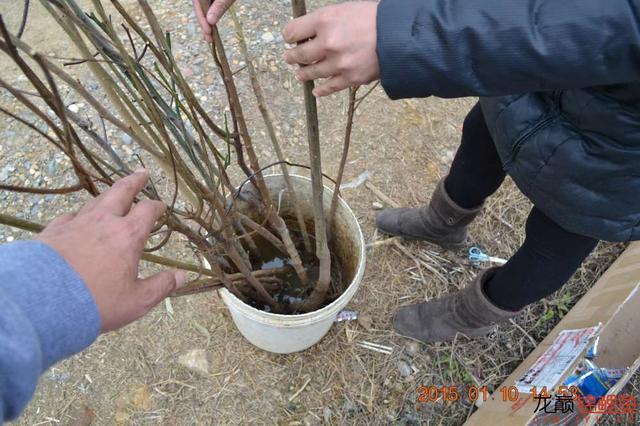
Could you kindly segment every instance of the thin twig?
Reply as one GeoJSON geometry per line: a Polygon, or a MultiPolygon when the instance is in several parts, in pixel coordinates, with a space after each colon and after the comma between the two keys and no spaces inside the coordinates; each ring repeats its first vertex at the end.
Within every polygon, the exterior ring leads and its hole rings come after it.
{"type": "MultiPolygon", "coordinates": [[[[285,164],[291,166],[299,167],[302,168],[309,169],[312,167],[305,165],[291,162],[287,161],[276,161],[265,166],[261,167],[260,172],[262,172],[270,168],[280,164],[285,164]]],[[[233,201],[239,197],[243,188],[247,183],[251,181],[252,175],[242,181],[238,188],[234,190],[234,195],[231,201],[233,201]]],[[[330,181],[335,184],[337,182],[333,178],[323,173],[323,177],[324,177],[330,181]]]]}
{"type": "Polygon", "coordinates": [[[0,190],[10,191],[15,192],[21,193],[40,194],[57,194],[59,195],[68,194],[86,189],[83,185],[79,184],[68,187],[60,188],[42,188],[26,187],[15,185],[0,184],[0,190]]]}
{"type": "Polygon", "coordinates": [[[290,402],[294,401],[304,390],[307,387],[311,380],[311,377],[308,377],[306,381],[304,383],[288,400],[290,402]]]}
{"type": "Polygon", "coordinates": [[[356,96],[359,86],[357,87],[349,88],[349,100],[346,125],[343,146],[343,150],[334,189],[329,215],[329,234],[331,237],[334,233],[335,219],[335,215],[338,203],[340,192],[340,186],[342,182],[345,167],[350,145],[353,123],[356,106],[356,96]]]}
{"type": "Polygon", "coordinates": [[[21,38],[24,33],[27,24],[30,5],[30,0],[25,0],[24,8],[20,26],[16,35],[17,38],[21,38]]]}
{"type": "Polygon", "coordinates": [[[386,203],[392,207],[397,208],[401,207],[399,203],[396,202],[389,197],[372,183],[368,180],[365,184],[365,186],[369,189],[382,201],[386,203]]]}
{"type": "Polygon", "coordinates": [[[397,242],[401,242],[402,241],[402,237],[393,237],[386,239],[372,242],[367,244],[365,248],[372,248],[389,245],[394,244],[397,242]]]}

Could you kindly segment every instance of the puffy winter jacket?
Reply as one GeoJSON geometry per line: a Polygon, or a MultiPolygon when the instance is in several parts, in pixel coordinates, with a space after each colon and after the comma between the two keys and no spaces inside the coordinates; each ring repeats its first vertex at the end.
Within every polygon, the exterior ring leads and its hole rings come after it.
{"type": "Polygon", "coordinates": [[[383,87],[392,99],[430,96],[451,97],[480,96],[483,111],[505,169],[523,192],[540,210],[569,231],[609,241],[640,240],[640,0],[382,0],[378,9],[378,52],[383,87]]]}

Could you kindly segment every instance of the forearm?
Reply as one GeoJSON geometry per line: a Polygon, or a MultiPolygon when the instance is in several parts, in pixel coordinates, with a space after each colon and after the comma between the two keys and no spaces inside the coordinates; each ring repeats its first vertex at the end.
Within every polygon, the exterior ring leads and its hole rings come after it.
{"type": "Polygon", "coordinates": [[[33,394],[40,374],[55,363],[82,350],[94,341],[100,331],[100,322],[95,303],[89,291],[74,270],[52,249],[40,242],[21,242],[0,246],[0,339],[0,419],[9,420],[18,416],[33,394]]]}
{"type": "Polygon", "coordinates": [[[409,0],[381,0],[378,11],[378,52],[383,86],[391,98],[417,97],[433,95],[443,97],[490,96],[630,82],[640,80],[640,36],[637,28],[640,21],[635,9],[640,6],[638,0],[409,0]]]}

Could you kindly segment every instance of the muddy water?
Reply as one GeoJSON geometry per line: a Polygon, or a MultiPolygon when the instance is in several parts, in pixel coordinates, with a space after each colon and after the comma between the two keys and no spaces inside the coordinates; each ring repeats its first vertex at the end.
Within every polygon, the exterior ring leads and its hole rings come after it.
{"type": "MultiPolygon", "coordinates": [[[[251,253],[251,259],[254,269],[278,269],[285,268],[285,270],[274,275],[279,280],[277,284],[269,287],[269,292],[276,302],[282,305],[287,311],[294,315],[292,306],[299,305],[311,294],[319,272],[319,263],[315,255],[305,250],[301,234],[295,227],[293,223],[288,222],[290,233],[300,255],[309,279],[309,284],[303,284],[291,265],[290,257],[276,248],[265,239],[259,236],[254,236],[254,241],[258,249],[258,253],[251,253]]],[[[327,298],[322,306],[328,305],[340,296],[344,290],[342,279],[342,266],[338,257],[333,254],[333,249],[331,255],[331,288],[327,298]]],[[[256,308],[267,312],[271,311],[270,307],[249,297],[249,304],[256,308]]],[[[315,247],[315,242],[311,234],[311,245],[315,247]]]]}

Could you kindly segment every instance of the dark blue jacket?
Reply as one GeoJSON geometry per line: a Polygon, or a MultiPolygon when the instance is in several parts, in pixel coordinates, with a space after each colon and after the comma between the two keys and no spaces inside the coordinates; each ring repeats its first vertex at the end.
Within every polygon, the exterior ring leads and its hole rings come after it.
{"type": "Polygon", "coordinates": [[[640,0],[382,0],[378,9],[378,52],[383,87],[392,99],[430,96],[449,97],[480,96],[484,114],[505,168],[521,190],[540,210],[569,231],[609,241],[640,240],[640,0]]]}

